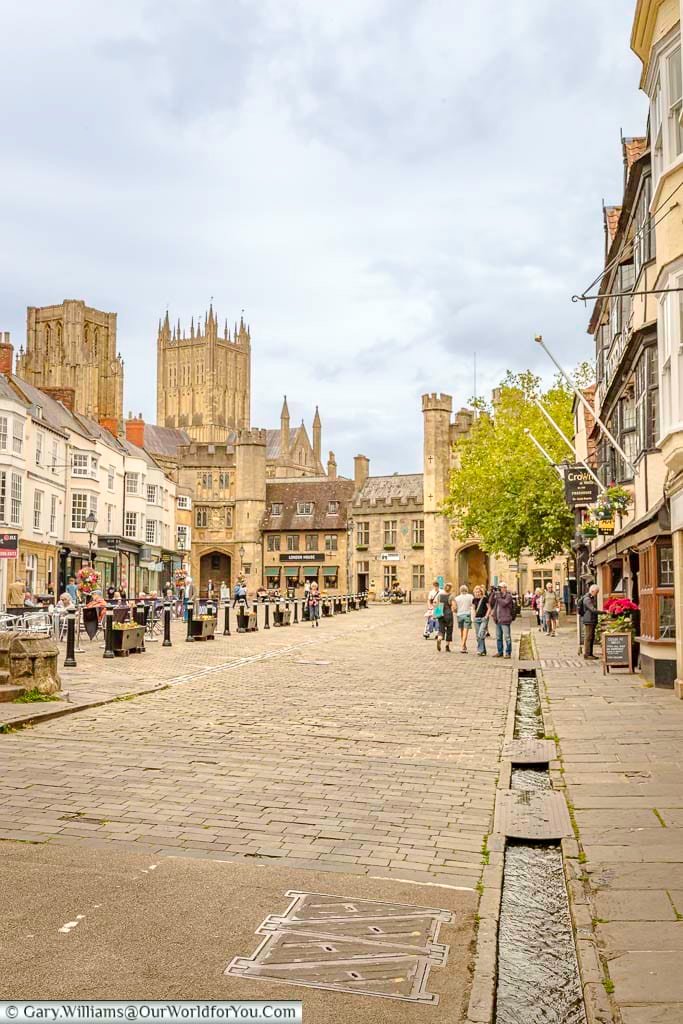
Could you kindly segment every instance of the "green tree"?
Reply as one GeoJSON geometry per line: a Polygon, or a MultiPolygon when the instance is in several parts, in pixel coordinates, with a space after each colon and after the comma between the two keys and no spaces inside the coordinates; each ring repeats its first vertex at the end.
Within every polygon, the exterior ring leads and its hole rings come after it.
{"type": "MultiPolygon", "coordinates": [[[[475,404],[478,414],[470,433],[456,444],[456,467],[451,474],[449,496],[441,510],[451,520],[454,533],[461,541],[477,536],[483,549],[491,554],[501,554],[516,562],[525,549],[540,560],[548,560],[567,549],[574,534],[574,516],[566,503],[562,480],[524,432],[529,429],[557,464],[572,456],[568,448],[534,403],[538,398],[567,436],[572,437],[572,392],[560,377],[544,392],[539,377],[527,371],[519,374],[507,373],[491,404],[478,400],[475,404]]],[[[581,368],[582,384],[586,380],[581,368]]]]}

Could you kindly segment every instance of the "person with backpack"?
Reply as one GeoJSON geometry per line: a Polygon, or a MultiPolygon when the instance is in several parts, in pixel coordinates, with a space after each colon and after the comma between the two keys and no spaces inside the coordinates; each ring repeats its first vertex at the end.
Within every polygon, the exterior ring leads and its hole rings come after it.
{"type": "Polygon", "coordinates": [[[509,592],[506,582],[501,582],[498,590],[492,593],[489,606],[489,614],[493,619],[496,625],[496,635],[497,653],[492,656],[495,658],[501,658],[510,659],[512,651],[511,625],[516,615],[516,603],[513,595],[509,592]]]}
{"type": "Polygon", "coordinates": [[[577,612],[581,617],[584,627],[583,655],[585,660],[597,660],[593,654],[593,648],[595,637],[595,632],[598,621],[598,606],[597,597],[599,589],[596,584],[592,584],[585,595],[579,599],[577,606],[577,612]]]}
{"type": "Polygon", "coordinates": [[[454,612],[454,598],[452,594],[452,587],[451,583],[446,583],[443,590],[440,591],[437,597],[437,602],[434,608],[434,616],[437,620],[438,624],[437,645],[437,651],[441,652],[442,646],[442,642],[445,641],[445,651],[450,653],[450,644],[453,638],[454,612]]]}

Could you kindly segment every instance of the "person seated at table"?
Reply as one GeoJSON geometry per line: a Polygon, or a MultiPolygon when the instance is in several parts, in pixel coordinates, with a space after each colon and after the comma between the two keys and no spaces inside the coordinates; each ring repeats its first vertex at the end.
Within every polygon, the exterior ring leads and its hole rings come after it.
{"type": "Polygon", "coordinates": [[[88,607],[95,607],[98,611],[98,621],[102,623],[106,610],[106,603],[103,597],[101,590],[95,590],[92,594],[88,603],[88,607]]]}
{"type": "Polygon", "coordinates": [[[73,601],[70,592],[64,591],[60,596],[55,607],[55,611],[59,614],[64,614],[67,610],[75,609],[76,605],[73,601]]]}
{"type": "Polygon", "coordinates": [[[267,599],[268,593],[266,589],[262,585],[257,589],[256,594],[257,600],[260,601],[267,599]]]}

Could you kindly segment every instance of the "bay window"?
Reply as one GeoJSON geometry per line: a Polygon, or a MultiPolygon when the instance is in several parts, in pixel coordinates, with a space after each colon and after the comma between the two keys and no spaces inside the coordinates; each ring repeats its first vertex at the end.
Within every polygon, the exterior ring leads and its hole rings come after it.
{"type": "Polygon", "coordinates": [[[653,70],[646,85],[646,90],[650,98],[650,132],[655,186],[664,170],[670,166],[683,152],[683,129],[681,125],[681,115],[683,111],[683,84],[681,60],[680,31],[678,27],[674,34],[653,48],[651,66],[653,70]]]}
{"type": "Polygon", "coordinates": [[[671,537],[663,537],[640,553],[640,564],[639,581],[641,616],[640,634],[643,638],[654,640],[674,640],[676,636],[675,617],[673,549],[671,537]]]}

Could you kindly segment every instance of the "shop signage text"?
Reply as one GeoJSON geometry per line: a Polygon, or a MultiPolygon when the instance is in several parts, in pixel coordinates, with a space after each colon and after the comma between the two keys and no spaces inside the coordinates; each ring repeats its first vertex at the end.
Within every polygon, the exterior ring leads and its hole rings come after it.
{"type": "Polygon", "coordinates": [[[598,496],[598,486],[585,468],[579,465],[569,465],[565,472],[565,499],[571,508],[586,507],[595,502],[598,496]]]}
{"type": "Polygon", "coordinates": [[[14,533],[0,533],[0,558],[17,558],[18,540],[18,534],[14,533]]]}
{"type": "Polygon", "coordinates": [[[280,554],[279,558],[280,562],[323,562],[325,557],[323,553],[311,552],[305,553],[294,553],[280,554]]]}

